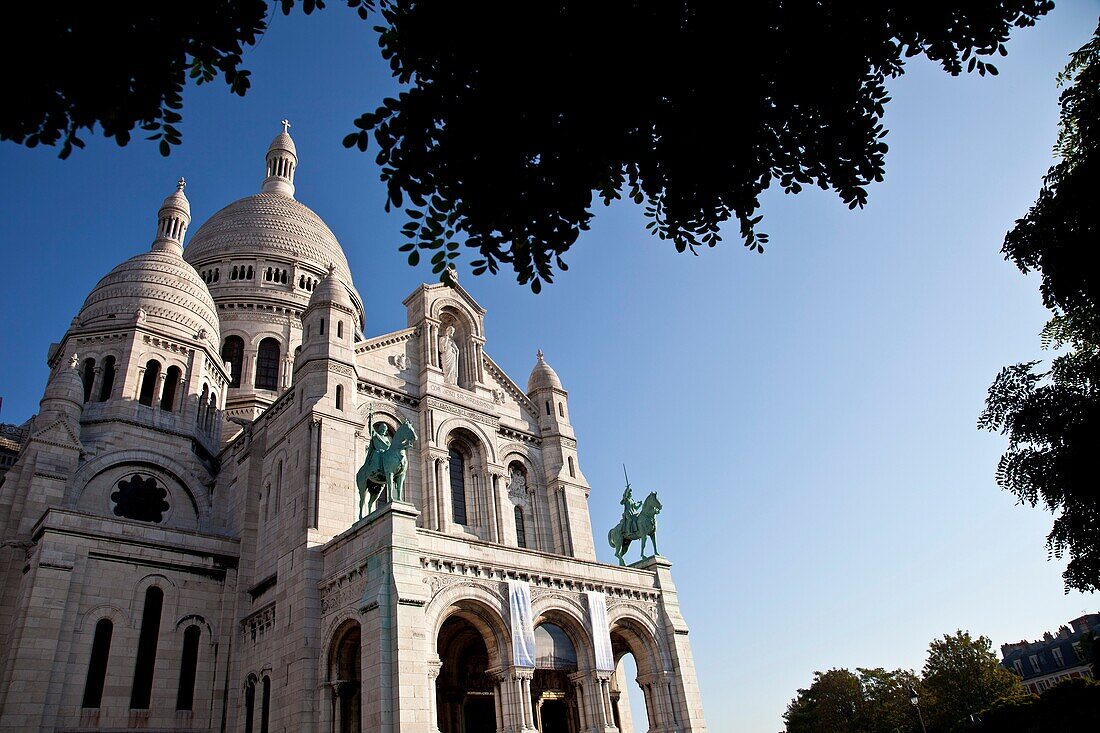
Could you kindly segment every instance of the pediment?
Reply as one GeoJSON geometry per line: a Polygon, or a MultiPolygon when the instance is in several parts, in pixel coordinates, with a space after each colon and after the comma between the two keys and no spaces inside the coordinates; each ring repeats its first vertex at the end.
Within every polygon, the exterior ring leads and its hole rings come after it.
{"type": "Polygon", "coordinates": [[[45,444],[52,446],[77,450],[83,453],[84,448],[72,426],[63,418],[59,418],[34,434],[27,441],[45,444]]]}

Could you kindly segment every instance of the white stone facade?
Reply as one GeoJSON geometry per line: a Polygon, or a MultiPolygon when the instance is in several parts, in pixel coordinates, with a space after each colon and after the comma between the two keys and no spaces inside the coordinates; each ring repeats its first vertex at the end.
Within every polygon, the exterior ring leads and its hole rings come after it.
{"type": "Polygon", "coordinates": [[[463,288],[423,284],[406,299],[407,329],[366,338],[362,304],[340,245],[318,216],[293,198],[297,151],[285,130],[269,148],[263,190],[216,213],[182,248],[190,216],[182,184],[161,209],[153,249],[120,265],[97,286],[50,357],[51,374],[40,409],[0,489],[0,731],[181,730],[224,731],[403,731],[423,733],[578,733],[706,731],[687,633],[668,563],[659,557],[627,568],[597,562],[584,477],[563,384],[540,354],[524,391],[485,353],[484,311],[463,288]],[[407,421],[416,431],[403,495],[360,519],[355,479],[375,425],[396,428],[407,421]],[[635,659],[648,720],[631,720],[620,659],[629,651],[635,659]],[[516,650],[535,638],[534,664],[516,650]],[[596,652],[610,641],[612,664],[596,652]]]}

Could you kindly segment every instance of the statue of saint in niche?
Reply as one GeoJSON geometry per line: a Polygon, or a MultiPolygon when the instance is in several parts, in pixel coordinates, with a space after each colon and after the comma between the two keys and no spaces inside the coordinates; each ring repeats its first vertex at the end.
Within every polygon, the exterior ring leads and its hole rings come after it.
{"type": "Polygon", "coordinates": [[[458,371],[459,349],[453,337],[455,330],[454,326],[447,326],[438,343],[439,351],[440,366],[446,384],[458,385],[458,371]]]}

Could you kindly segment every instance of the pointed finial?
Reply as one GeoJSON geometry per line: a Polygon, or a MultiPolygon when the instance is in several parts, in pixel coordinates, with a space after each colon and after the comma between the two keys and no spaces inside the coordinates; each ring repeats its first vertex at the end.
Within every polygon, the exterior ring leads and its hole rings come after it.
{"type": "Polygon", "coordinates": [[[183,193],[186,185],[186,181],[185,178],[181,176],[177,183],[177,192],[183,193]]]}
{"type": "Polygon", "coordinates": [[[291,124],[288,120],[284,118],[281,122],[283,129],[283,133],[288,133],[291,124]]]}
{"type": "Polygon", "coordinates": [[[544,360],[544,356],[543,352],[540,347],[537,351],[537,360],[541,362],[542,361],[544,360]]]}

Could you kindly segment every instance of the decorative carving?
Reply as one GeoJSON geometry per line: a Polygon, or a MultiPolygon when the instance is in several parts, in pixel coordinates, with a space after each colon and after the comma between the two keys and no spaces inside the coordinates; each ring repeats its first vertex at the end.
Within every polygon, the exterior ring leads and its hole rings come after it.
{"type": "Polygon", "coordinates": [[[508,496],[514,503],[525,504],[527,496],[527,479],[525,474],[516,464],[509,466],[509,480],[507,486],[508,496]]]}
{"type": "Polygon", "coordinates": [[[408,368],[410,361],[408,355],[404,353],[400,353],[390,357],[390,362],[399,370],[404,370],[408,368]]]}
{"type": "Polygon", "coordinates": [[[275,626],[275,601],[246,617],[241,622],[242,633],[247,635],[254,644],[263,639],[275,626]]]}
{"type": "Polygon", "coordinates": [[[448,402],[428,397],[428,407],[432,409],[437,409],[443,411],[469,419],[473,421],[488,425],[494,428],[498,427],[498,419],[494,416],[477,411],[465,409],[448,402]]]}
{"type": "Polygon", "coordinates": [[[501,405],[505,404],[506,400],[506,394],[504,390],[500,389],[493,389],[492,392],[494,403],[501,405]]]}
{"type": "Polygon", "coordinates": [[[364,564],[324,584],[321,589],[321,608],[322,614],[327,614],[355,603],[362,598],[366,588],[367,580],[366,564],[364,564]]]}

